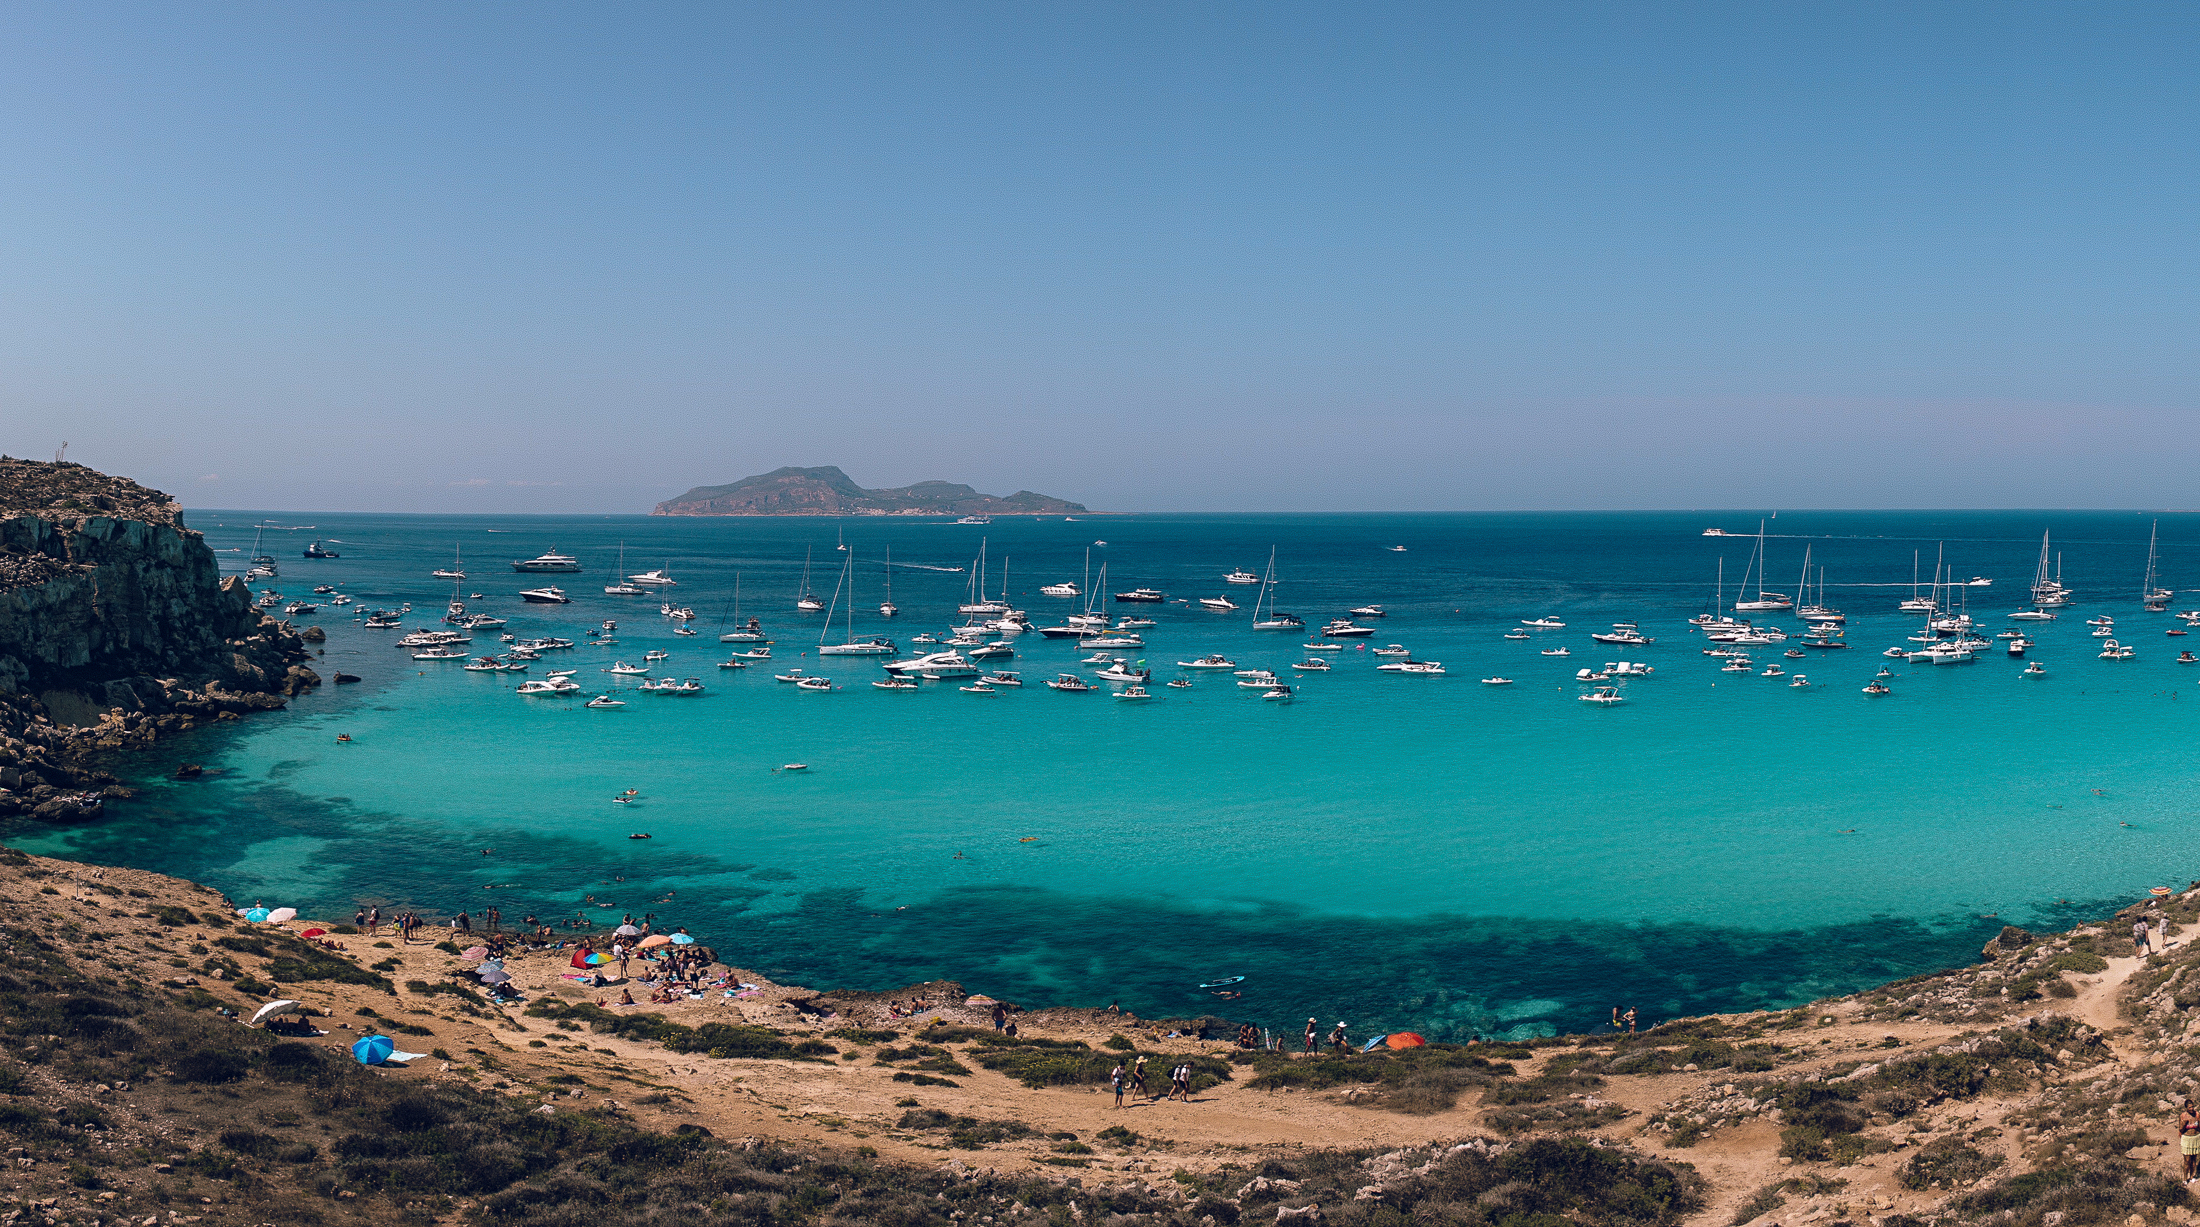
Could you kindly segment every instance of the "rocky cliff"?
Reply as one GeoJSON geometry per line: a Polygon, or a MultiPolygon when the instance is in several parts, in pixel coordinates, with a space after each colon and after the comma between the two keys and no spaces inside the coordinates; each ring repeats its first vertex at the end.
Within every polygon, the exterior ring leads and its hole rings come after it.
{"type": "Polygon", "coordinates": [[[48,818],[96,807],[91,797],[67,791],[112,781],[84,764],[89,753],[146,744],[161,733],[285,704],[287,697],[318,683],[298,634],[255,608],[241,579],[224,580],[202,535],[184,526],[179,505],[163,493],[74,464],[48,464],[0,457],[0,815],[31,809],[48,818]]]}
{"type": "Polygon", "coordinates": [[[803,467],[788,466],[726,485],[699,487],[657,505],[655,515],[1051,515],[1085,513],[1085,506],[1025,490],[1001,498],[983,494],[967,485],[929,480],[904,488],[868,489],[860,487],[835,466],[803,467]]]}

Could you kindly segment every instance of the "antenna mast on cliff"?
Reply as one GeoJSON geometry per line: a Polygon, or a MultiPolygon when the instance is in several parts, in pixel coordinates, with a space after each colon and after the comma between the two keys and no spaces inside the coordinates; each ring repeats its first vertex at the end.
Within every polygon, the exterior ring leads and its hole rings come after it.
{"type": "Polygon", "coordinates": [[[69,444],[64,440],[60,447],[55,454],[55,459],[54,463],[59,464],[63,463],[66,449],[69,444]]]}

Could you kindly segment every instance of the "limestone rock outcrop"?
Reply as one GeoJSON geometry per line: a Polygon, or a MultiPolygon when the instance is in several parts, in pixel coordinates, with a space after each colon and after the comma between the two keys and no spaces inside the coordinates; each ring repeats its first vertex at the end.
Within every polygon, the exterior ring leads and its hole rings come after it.
{"type": "Polygon", "coordinates": [[[224,579],[203,536],[184,525],[180,507],[165,494],[74,464],[50,464],[0,457],[0,814],[27,810],[55,817],[57,805],[96,809],[89,797],[64,791],[113,782],[111,777],[84,764],[88,754],[149,743],[161,733],[284,705],[289,697],[319,683],[298,633],[255,608],[241,578],[224,579]]]}

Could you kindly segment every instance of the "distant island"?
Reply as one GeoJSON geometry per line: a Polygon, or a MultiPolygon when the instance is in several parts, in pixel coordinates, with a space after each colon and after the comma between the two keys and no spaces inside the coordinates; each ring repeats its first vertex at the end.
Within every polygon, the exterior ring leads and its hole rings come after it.
{"type": "Polygon", "coordinates": [[[836,466],[787,467],[725,485],[697,487],[655,506],[653,515],[719,516],[982,515],[1047,515],[1085,513],[1086,506],[1025,490],[1003,497],[985,495],[966,485],[932,480],[897,489],[866,489],[858,486],[836,466]]]}

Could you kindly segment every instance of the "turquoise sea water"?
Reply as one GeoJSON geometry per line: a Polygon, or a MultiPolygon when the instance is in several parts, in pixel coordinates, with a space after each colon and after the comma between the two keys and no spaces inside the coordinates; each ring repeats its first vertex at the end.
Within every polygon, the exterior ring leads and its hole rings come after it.
{"type": "MultiPolygon", "coordinates": [[[[2055,924],[2191,873],[2188,682],[2167,617],[2138,610],[2149,518],[2128,513],[1786,513],[1771,523],[1772,588],[1793,594],[1806,537],[1856,647],[1797,660],[1756,652],[1817,684],[1720,672],[1684,619],[1706,608],[1722,556],[1731,596],[1754,539],[1702,538],[1702,528],[1755,529],[1736,513],[1394,516],[1143,516],[995,522],[279,515],[310,530],[268,534],[286,596],[336,582],[369,606],[412,601],[407,627],[432,626],[451,590],[427,573],[463,549],[472,591],[522,635],[581,632],[615,615],[619,645],[549,654],[527,677],[570,666],[598,687],[611,660],[667,649],[665,672],[703,677],[710,693],[692,700],[636,694],[615,712],[512,694],[518,677],[417,662],[325,605],[326,673],[342,668],[367,682],[302,698],[289,712],[195,734],[121,768],[143,792],[92,828],[17,832],[35,850],[190,875],[245,898],[346,915],[356,904],[571,915],[591,897],[705,933],[730,959],[795,982],[884,988],[941,975],[1025,1004],[1118,1002],[1148,1015],[1216,1011],[1293,1030],[1307,1015],[1447,1036],[1593,1027],[1615,1003],[1654,1016],[1802,1001],[1969,958],[2002,923],[2055,924]],[[970,565],[981,536],[1040,625],[1082,604],[1036,593],[1106,559],[1110,591],[1146,584],[1183,599],[1222,593],[1227,569],[1261,570],[1276,546],[1283,607],[1319,622],[1365,601],[1389,607],[1375,639],[1445,663],[1447,677],[1377,675],[1368,652],[1351,649],[1283,706],[1210,675],[1185,692],[1161,689],[1175,662],[1213,651],[1282,671],[1310,636],[1251,631],[1251,588],[1226,589],[1248,608],[1222,616],[1185,605],[1105,607],[1158,617],[1141,656],[1156,668],[1155,702],[1138,706],[1036,685],[1084,656],[1071,641],[1017,640],[1026,689],[984,698],[938,682],[910,695],[872,690],[876,660],[814,657],[823,616],[793,610],[806,546],[823,596],[837,577],[836,529],[857,554],[858,634],[943,631],[964,591],[970,565]],[[2027,681],[2005,656],[1938,670],[1881,659],[1919,620],[1897,613],[1915,550],[1996,582],[1966,593],[1990,630],[2024,597],[2044,528],[2053,530],[2078,602],[2034,632],[2048,678],[2027,681]],[[798,693],[763,669],[716,670],[736,573],[779,658],[847,684],[831,694],[798,693]],[[653,597],[602,596],[623,540],[629,572],[668,563],[704,635],[676,639],[653,597]],[[523,606],[509,562],[555,547],[583,559],[570,607],[523,606]],[[1657,667],[1612,710],[1575,701],[1574,669],[1625,656],[1657,667]],[[2101,662],[2084,619],[2112,612],[2137,659],[2101,662]],[[1587,636],[1619,618],[1639,619],[1654,646],[1608,650],[1587,636]],[[901,618],[875,616],[888,545],[901,618]],[[1569,624],[1520,643],[1502,632],[1545,613],[1569,624]],[[1244,1000],[1218,1003],[1198,983],[1244,974],[1244,1000]],[[162,778],[182,760],[220,769],[188,785],[162,778]],[[1885,699],[1858,690],[1886,662],[1899,674],[1885,699]],[[340,541],[338,561],[299,558],[311,538],[340,541]]],[[[2199,536],[2171,517],[2162,550],[2166,584],[2200,583],[2199,536]]],[[[198,511],[189,520],[240,567],[256,515],[198,511]]]]}

